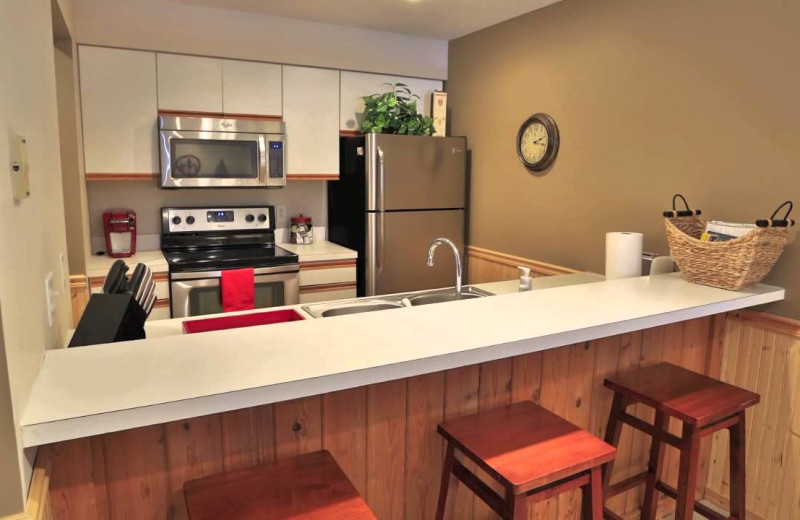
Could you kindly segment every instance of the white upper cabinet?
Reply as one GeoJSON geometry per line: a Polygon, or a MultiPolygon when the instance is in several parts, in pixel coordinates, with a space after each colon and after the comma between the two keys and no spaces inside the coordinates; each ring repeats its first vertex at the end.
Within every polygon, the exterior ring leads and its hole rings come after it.
{"type": "Polygon", "coordinates": [[[430,96],[433,91],[443,89],[443,82],[438,80],[431,80],[366,73],[341,71],[341,81],[340,130],[353,131],[359,131],[363,117],[364,105],[362,97],[368,95],[386,92],[391,88],[387,84],[402,83],[408,86],[412,92],[420,97],[418,101],[418,112],[424,115],[430,115],[430,96]]]}
{"type": "Polygon", "coordinates": [[[115,49],[81,45],[79,49],[80,86],[85,165],[86,174],[153,174],[159,171],[157,137],[157,89],[155,53],[149,52],[115,49]]]}
{"type": "Polygon", "coordinates": [[[162,110],[219,113],[223,112],[222,101],[222,59],[158,53],[157,58],[158,84],[158,108],[162,110]]]}
{"type": "Polygon", "coordinates": [[[283,117],[286,125],[287,139],[287,174],[339,175],[339,71],[315,68],[291,66],[283,66],[283,117]]]}
{"type": "Polygon", "coordinates": [[[232,60],[222,60],[223,98],[223,113],[228,114],[278,116],[282,115],[282,91],[281,66],[274,64],[232,60]]]}

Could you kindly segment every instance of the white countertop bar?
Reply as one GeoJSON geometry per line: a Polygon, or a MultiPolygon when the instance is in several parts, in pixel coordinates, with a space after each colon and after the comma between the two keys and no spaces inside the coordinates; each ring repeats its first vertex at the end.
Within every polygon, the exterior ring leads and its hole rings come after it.
{"type": "Polygon", "coordinates": [[[26,447],[292,399],[454,368],[533,352],[782,300],[785,290],[760,284],[746,291],[733,292],[688,283],[677,274],[597,282],[432,305],[192,335],[171,336],[114,344],[48,351],[22,420],[23,443],[26,447]]]}

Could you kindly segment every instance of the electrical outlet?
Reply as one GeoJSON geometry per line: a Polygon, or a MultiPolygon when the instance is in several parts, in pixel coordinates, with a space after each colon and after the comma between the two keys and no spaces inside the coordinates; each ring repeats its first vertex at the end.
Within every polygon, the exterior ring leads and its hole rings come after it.
{"type": "Polygon", "coordinates": [[[288,224],[287,214],[285,205],[277,205],[276,208],[276,218],[278,225],[284,224],[288,224]]]}
{"type": "Polygon", "coordinates": [[[53,327],[55,316],[55,298],[56,294],[54,290],[53,281],[53,274],[51,270],[47,275],[45,279],[46,303],[46,309],[49,327],[53,327]]]}

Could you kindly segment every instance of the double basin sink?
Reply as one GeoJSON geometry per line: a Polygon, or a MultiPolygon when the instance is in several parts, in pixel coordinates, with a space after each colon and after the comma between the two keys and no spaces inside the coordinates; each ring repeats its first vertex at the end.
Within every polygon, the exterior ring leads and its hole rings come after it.
{"type": "Polygon", "coordinates": [[[457,295],[455,289],[451,288],[365,298],[317,304],[301,307],[315,318],[330,317],[400,308],[408,306],[416,306],[486,297],[493,294],[471,286],[464,286],[460,295],[457,295]]]}

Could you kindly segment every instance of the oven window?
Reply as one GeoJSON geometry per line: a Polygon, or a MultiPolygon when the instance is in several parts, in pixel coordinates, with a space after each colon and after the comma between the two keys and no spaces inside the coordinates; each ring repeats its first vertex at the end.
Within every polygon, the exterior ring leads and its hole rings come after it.
{"type": "MultiPolygon", "coordinates": [[[[221,299],[221,291],[218,285],[213,287],[202,287],[192,288],[189,292],[189,316],[195,316],[209,314],[222,313],[223,309],[221,299]]],[[[263,308],[281,306],[285,305],[285,301],[284,286],[283,282],[261,282],[255,284],[255,308],[263,308]]]]}
{"type": "Polygon", "coordinates": [[[172,163],[171,168],[171,176],[178,179],[200,178],[217,179],[257,179],[259,175],[259,145],[257,140],[248,141],[226,140],[191,139],[180,139],[172,138],[170,142],[172,163]]]}

